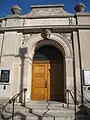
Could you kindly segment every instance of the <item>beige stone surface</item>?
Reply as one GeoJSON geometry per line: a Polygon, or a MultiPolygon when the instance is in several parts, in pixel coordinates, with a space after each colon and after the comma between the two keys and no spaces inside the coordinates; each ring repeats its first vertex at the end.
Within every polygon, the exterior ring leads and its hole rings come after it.
{"type": "Polygon", "coordinates": [[[34,19],[36,20],[30,19],[25,19],[25,24],[23,25],[28,26],[40,26],[44,25],[45,26],[50,25],[48,26],[53,25],[69,25],[69,18],[48,18],[44,19],[43,18],[39,19],[34,19]]]}
{"type": "Polygon", "coordinates": [[[6,22],[6,27],[16,27],[23,26],[23,19],[15,18],[9,18],[11,19],[7,19],[6,22]]]}
{"type": "Polygon", "coordinates": [[[79,30],[79,35],[80,45],[81,55],[82,69],[86,70],[90,70],[90,57],[89,53],[90,49],[90,39],[89,41],[90,35],[90,30],[79,30]]]}
{"type": "Polygon", "coordinates": [[[81,53],[81,63],[82,69],[89,70],[90,70],[90,57],[89,53],[90,45],[90,39],[89,41],[90,35],[90,30],[86,28],[84,29],[85,28],[81,25],[85,25],[85,27],[90,25],[90,15],[85,15],[83,12],[81,16],[80,14],[76,14],[78,23],[83,28],[78,29],[79,27],[80,26],[76,26],[76,18],[71,14],[65,11],[62,5],[58,5],[54,6],[33,6],[32,12],[28,14],[21,16],[17,17],[13,17],[9,16],[7,19],[3,20],[3,23],[2,28],[7,28],[7,29],[2,30],[0,34],[0,54],[1,58],[0,69],[10,69],[10,80],[8,84],[7,86],[6,84],[6,89],[4,89],[4,83],[3,86],[0,82],[0,98],[10,98],[18,92],[23,88],[27,88],[26,99],[27,101],[31,100],[32,88],[32,67],[33,57],[37,49],[45,45],[51,45],[57,48],[62,52],[64,59],[64,72],[65,90],[70,89],[74,94],[74,78],[76,78],[76,82],[77,94],[79,90],[79,96],[81,95],[80,90],[81,81],[80,74],[80,57],[79,53],[81,53]],[[43,28],[49,28],[49,26],[51,31],[49,39],[43,39],[42,34],[43,28]],[[24,61],[21,57],[20,49],[21,49],[24,54],[24,61]],[[65,26],[65,28],[61,30],[60,26],[65,26]],[[73,73],[74,67],[74,65],[75,67],[75,77],[73,73]],[[72,29],[68,28],[72,25],[72,29]],[[49,18],[46,16],[50,15],[50,17],[49,18]],[[23,25],[24,29],[21,29],[23,25]],[[75,56],[73,56],[73,53],[74,52],[75,56]],[[23,68],[23,74],[22,71],[22,66],[23,68]],[[9,29],[8,28],[13,28],[11,29],[13,30],[9,29]],[[27,49],[24,52],[23,50],[27,49]],[[80,50],[79,52],[79,48],[80,46],[80,50]],[[75,25],[77,28],[76,30],[75,25]],[[74,51],[73,48],[74,46],[74,51]]]}
{"type": "Polygon", "coordinates": [[[68,12],[64,10],[64,5],[62,4],[57,4],[55,5],[36,5],[35,7],[35,5],[31,7],[32,9],[33,10],[29,13],[23,16],[29,18],[33,17],[31,18],[36,17],[41,17],[39,18],[43,17],[41,18],[46,17],[53,17],[51,18],[56,17],[68,17],[66,16],[70,17],[68,16],[73,16],[73,14],[68,12]]]}
{"type": "Polygon", "coordinates": [[[0,36],[0,57],[2,53],[2,52],[3,40],[4,40],[3,37],[3,33],[1,33],[0,36]]]}

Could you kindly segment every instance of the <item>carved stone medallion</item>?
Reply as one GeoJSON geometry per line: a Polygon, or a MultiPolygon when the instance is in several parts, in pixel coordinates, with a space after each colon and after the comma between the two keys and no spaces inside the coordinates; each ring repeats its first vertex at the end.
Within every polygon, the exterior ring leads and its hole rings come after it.
{"type": "Polygon", "coordinates": [[[49,39],[51,34],[51,30],[49,29],[44,29],[41,35],[41,37],[43,37],[45,39],[49,39]]]}

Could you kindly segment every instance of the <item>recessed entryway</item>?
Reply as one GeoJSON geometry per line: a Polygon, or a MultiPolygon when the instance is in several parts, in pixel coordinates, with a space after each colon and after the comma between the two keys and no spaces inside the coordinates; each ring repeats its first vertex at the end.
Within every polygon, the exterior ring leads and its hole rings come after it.
{"type": "Polygon", "coordinates": [[[35,54],[33,58],[33,62],[32,75],[32,100],[46,100],[61,101],[63,102],[65,100],[64,95],[65,88],[64,73],[64,59],[62,54],[60,50],[54,47],[49,45],[50,46],[45,46],[41,47],[35,51],[35,54]]]}

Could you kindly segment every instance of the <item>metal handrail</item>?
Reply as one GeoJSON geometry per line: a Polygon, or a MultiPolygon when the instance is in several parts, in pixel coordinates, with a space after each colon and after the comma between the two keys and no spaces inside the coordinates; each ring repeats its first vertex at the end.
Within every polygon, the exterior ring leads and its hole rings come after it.
{"type": "Polygon", "coordinates": [[[24,93],[24,106],[25,108],[25,104],[26,100],[25,102],[25,96],[27,89],[28,88],[23,88],[20,92],[16,94],[4,105],[3,104],[2,113],[3,115],[3,111],[4,109],[6,113],[6,106],[9,104],[13,103],[12,116],[12,120],[14,120],[14,105],[16,99],[18,99],[16,98],[20,96],[23,91],[24,93]]]}
{"type": "Polygon", "coordinates": [[[69,109],[69,103],[70,105],[69,99],[70,101],[69,97],[69,93],[70,94],[73,100],[74,104],[78,103],[76,102],[74,97],[72,93],[69,89],[66,90],[67,94],[67,98],[68,96],[67,101],[67,106],[69,109]]]}
{"type": "MultiPolygon", "coordinates": [[[[66,91],[68,93],[67,106],[69,109],[69,94],[70,94],[75,104],[76,104],[74,97],[72,93],[68,88],[66,91]]],[[[46,109],[47,109],[43,114],[44,117],[47,117],[47,114],[50,109],[49,108],[50,104],[49,100],[46,100],[47,106],[46,104],[46,109]]]]}
{"type": "Polygon", "coordinates": [[[43,114],[44,117],[47,117],[47,114],[50,109],[48,108],[50,105],[50,104],[49,100],[46,100],[47,106],[46,104],[46,109],[47,109],[43,114]]]}

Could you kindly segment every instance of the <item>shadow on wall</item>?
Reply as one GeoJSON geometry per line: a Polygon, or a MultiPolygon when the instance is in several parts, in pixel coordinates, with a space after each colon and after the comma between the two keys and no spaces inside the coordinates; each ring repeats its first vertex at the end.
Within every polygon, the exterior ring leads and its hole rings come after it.
{"type": "MultiPolygon", "coordinates": [[[[20,91],[24,88],[23,84],[24,80],[24,65],[25,55],[27,54],[28,50],[28,48],[26,47],[22,48],[19,49],[19,53],[21,60],[21,73],[20,77],[21,75],[20,79],[21,77],[20,84],[20,91]]],[[[22,104],[23,98],[23,93],[22,93],[19,98],[19,102],[21,102],[22,104]]]]}

